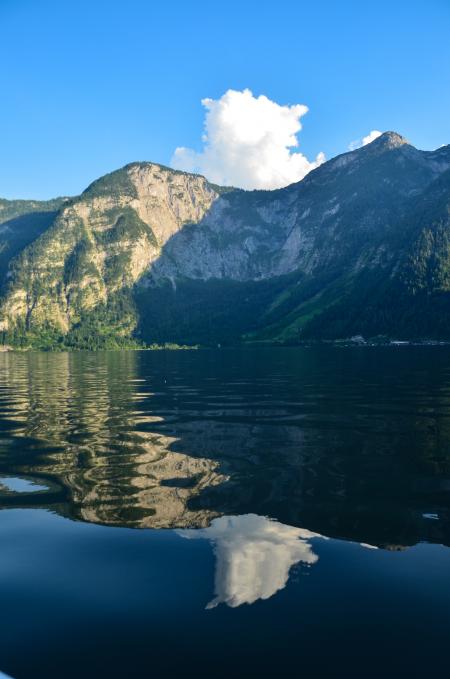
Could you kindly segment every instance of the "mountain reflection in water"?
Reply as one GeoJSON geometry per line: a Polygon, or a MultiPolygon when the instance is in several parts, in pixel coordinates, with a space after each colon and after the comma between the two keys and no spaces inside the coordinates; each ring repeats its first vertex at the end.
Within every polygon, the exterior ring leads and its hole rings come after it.
{"type": "MultiPolygon", "coordinates": [[[[220,563],[234,563],[233,541],[226,536],[231,527],[239,532],[239,514],[258,514],[254,529],[274,533],[274,526],[288,539],[268,589],[280,589],[288,564],[313,558],[302,540],[302,531],[317,533],[395,548],[422,540],[449,543],[450,439],[450,352],[446,349],[316,349],[209,350],[202,352],[117,352],[69,354],[9,353],[0,355],[0,427],[4,437],[0,449],[0,476],[24,477],[47,488],[46,493],[0,493],[0,507],[46,507],[66,516],[94,523],[145,528],[202,528],[201,537],[212,536],[220,563]],[[279,522],[264,524],[266,515],[279,522]]],[[[216,600],[236,605],[248,595],[216,582],[216,600]]],[[[248,597],[264,597],[264,593],[249,592],[248,597]]],[[[271,553],[281,555],[276,542],[271,553]]],[[[243,554],[242,569],[250,563],[243,554]]]]}

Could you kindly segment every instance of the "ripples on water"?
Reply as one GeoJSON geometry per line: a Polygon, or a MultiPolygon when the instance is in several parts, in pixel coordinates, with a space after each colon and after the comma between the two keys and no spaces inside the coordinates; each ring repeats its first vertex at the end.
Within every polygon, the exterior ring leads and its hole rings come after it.
{"type": "Polygon", "coordinates": [[[3,440],[0,452],[0,475],[24,477],[49,488],[46,496],[1,497],[2,505],[47,506],[67,516],[93,522],[135,527],[204,527],[221,514],[257,513],[326,533],[375,543],[410,544],[426,539],[448,542],[448,500],[450,489],[450,356],[446,349],[405,348],[399,349],[214,351],[193,353],[7,354],[0,356],[0,412],[3,440]],[[428,524],[423,515],[437,514],[440,525],[428,524]]]}
{"type": "MultiPolygon", "coordinates": [[[[316,572],[325,588],[333,576],[318,568],[319,554],[331,549],[337,563],[343,540],[357,545],[365,564],[378,547],[394,553],[421,542],[450,545],[450,352],[446,348],[260,349],[187,352],[121,352],[58,354],[0,353],[0,509],[30,509],[34,517],[43,516],[38,510],[83,522],[78,527],[96,524],[126,528],[171,529],[179,549],[199,550],[198,544],[210,543],[215,555],[214,582],[202,596],[209,611],[224,603],[231,609],[272,598],[303,574],[316,572]]],[[[44,520],[36,525],[34,556],[47,536],[44,520]]],[[[203,568],[207,560],[202,555],[188,568],[203,568]]],[[[171,587],[158,570],[162,589],[171,587]]],[[[123,540],[114,531],[107,540],[123,540]]],[[[88,586],[85,579],[79,585],[85,593],[88,586]]],[[[0,517],[20,516],[0,511],[0,517]]]]}

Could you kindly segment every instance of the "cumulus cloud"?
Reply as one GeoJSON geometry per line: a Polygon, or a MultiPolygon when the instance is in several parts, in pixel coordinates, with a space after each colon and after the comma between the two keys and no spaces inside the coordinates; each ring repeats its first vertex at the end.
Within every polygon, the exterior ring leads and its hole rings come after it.
{"type": "Polygon", "coordinates": [[[249,89],[238,91],[229,89],[220,99],[203,99],[202,103],[206,110],[203,138],[203,149],[199,152],[182,146],[175,150],[171,163],[177,169],[204,174],[212,182],[249,189],[268,189],[279,188],[300,180],[309,172],[326,160],[321,152],[312,162],[300,152],[293,150],[298,147],[297,133],[302,129],[301,118],[308,112],[308,107],[300,104],[290,105],[281,105],[262,95],[255,97],[249,89]]]}
{"type": "Polygon", "coordinates": [[[378,130],[371,130],[369,134],[365,136],[360,139],[352,141],[347,148],[351,151],[355,150],[364,146],[370,143],[380,136],[382,132],[378,130]]]}

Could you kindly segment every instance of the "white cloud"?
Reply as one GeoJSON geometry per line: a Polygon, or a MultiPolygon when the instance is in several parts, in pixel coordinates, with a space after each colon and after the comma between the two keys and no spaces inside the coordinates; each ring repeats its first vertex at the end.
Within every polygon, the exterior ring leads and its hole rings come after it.
{"type": "Polygon", "coordinates": [[[348,147],[349,150],[352,151],[362,147],[370,143],[380,136],[381,136],[382,132],[378,130],[371,130],[369,134],[365,136],[361,139],[355,140],[350,143],[348,147]]]}
{"type": "Polygon", "coordinates": [[[325,161],[324,153],[319,153],[314,161],[309,161],[301,152],[291,150],[298,146],[297,133],[303,128],[300,120],[308,111],[307,106],[299,104],[282,106],[263,95],[255,97],[249,89],[238,91],[229,89],[220,99],[203,99],[202,103],[206,110],[203,138],[203,149],[199,152],[183,147],[176,148],[171,163],[177,169],[204,174],[212,182],[249,189],[268,189],[279,188],[300,180],[311,170],[325,161]]]}

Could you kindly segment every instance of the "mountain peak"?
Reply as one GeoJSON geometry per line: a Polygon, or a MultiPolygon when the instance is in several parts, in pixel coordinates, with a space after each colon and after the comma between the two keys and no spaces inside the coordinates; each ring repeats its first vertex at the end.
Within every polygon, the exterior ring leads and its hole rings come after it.
{"type": "Polygon", "coordinates": [[[408,140],[396,132],[394,131],[386,131],[374,140],[371,145],[378,148],[391,149],[397,148],[406,144],[409,144],[408,140]]]}

